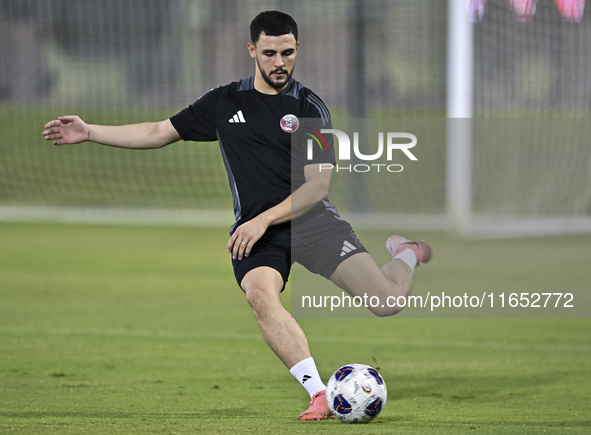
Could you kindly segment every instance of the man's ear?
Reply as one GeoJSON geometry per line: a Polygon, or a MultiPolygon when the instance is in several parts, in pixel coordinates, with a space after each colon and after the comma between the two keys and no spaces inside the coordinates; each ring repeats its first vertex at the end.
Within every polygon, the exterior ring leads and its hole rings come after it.
{"type": "Polygon", "coordinates": [[[256,56],[256,46],[251,43],[247,43],[247,47],[251,58],[255,58],[256,56]]]}

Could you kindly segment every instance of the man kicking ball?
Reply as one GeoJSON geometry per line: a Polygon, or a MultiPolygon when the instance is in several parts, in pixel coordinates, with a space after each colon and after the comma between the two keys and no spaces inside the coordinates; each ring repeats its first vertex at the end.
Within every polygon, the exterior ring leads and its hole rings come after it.
{"type": "MultiPolygon", "coordinates": [[[[63,116],[46,124],[43,135],[56,145],[71,144],[89,141],[116,147],[140,149],[160,148],[177,141],[218,141],[227,172],[234,203],[235,221],[231,228],[227,249],[231,256],[236,279],[252,308],[265,341],[312,397],[310,407],[298,417],[302,420],[319,420],[332,417],[325,398],[326,387],[319,375],[304,332],[280,302],[280,293],[285,287],[292,264],[297,261],[312,272],[324,276],[353,296],[404,297],[412,292],[414,267],[431,260],[431,248],[424,242],[413,242],[394,235],[386,241],[386,248],[393,258],[380,269],[357,238],[350,225],[339,217],[337,209],[327,200],[331,171],[319,171],[320,164],[334,162],[332,143],[310,163],[297,168],[298,180],[292,180],[291,136],[295,119],[313,118],[322,126],[330,129],[330,113],[318,95],[291,78],[299,46],[297,24],[289,15],[276,11],[266,11],[257,16],[250,25],[251,40],[247,47],[256,67],[254,76],[211,90],[181,112],[164,121],[116,126],[90,125],[76,116],[63,116]],[[353,247],[342,256],[344,243],[353,247]]],[[[379,306],[370,309],[377,316],[395,315],[402,308],[379,306]]]]}

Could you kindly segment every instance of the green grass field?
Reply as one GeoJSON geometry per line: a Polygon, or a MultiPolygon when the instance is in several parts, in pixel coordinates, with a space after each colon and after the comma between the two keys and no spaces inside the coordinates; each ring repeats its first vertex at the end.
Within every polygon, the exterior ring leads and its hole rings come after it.
{"type": "MultiPolygon", "coordinates": [[[[386,380],[390,394],[384,412],[369,425],[345,425],[338,421],[300,422],[296,416],[307,407],[308,396],[264,343],[245,299],[235,283],[226,251],[227,231],[223,229],[17,224],[1,223],[0,228],[0,433],[104,434],[109,433],[224,433],[503,434],[591,434],[591,320],[581,319],[301,319],[321,374],[325,379],[342,364],[357,362],[377,366],[386,380]]],[[[520,291],[556,291],[556,286],[584,288],[590,284],[590,235],[503,241],[464,241],[436,233],[424,235],[436,250],[433,263],[417,271],[415,293],[494,283],[520,291]]],[[[371,251],[383,234],[360,233],[371,251]]],[[[290,305],[289,287],[283,296],[285,305],[290,305]]],[[[385,259],[382,250],[375,257],[385,259]]]]}

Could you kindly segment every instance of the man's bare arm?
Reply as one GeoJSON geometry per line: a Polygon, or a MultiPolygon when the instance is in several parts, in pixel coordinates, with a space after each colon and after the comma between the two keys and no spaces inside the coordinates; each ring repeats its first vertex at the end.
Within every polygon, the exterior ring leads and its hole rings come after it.
{"type": "Polygon", "coordinates": [[[159,148],[182,139],[181,138],[169,119],[158,122],[150,122],[117,126],[93,125],[87,124],[77,116],[63,116],[47,123],[43,132],[45,139],[53,141],[54,145],[72,144],[90,141],[109,146],[132,149],[144,149],[159,148]]]}
{"type": "Polygon", "coordinates": [[[305,183],[301,186],[291,195],[279,204],[267,210],[251,220],[238,227],[228,242],[227,250],[232,253],[233,258],[241,260],[244,256],[248,256],[253,246],[262,236],[269,226],[284,223],[302,216],[327,196],[332,172],[330,170],[320,171],[320,164],[304,166],[305,183]]]}
{"type": "Polygon", "coordinates": [[[302,216],[310,210],[323,199],[327,197],[332,173],[332,171],[328,170],[320,171],[320,165],[308,165],[304,167],[305,183],[283,202],[259,215],[264,219],[269,222],[269,226],[284,223],[302,216]]]}

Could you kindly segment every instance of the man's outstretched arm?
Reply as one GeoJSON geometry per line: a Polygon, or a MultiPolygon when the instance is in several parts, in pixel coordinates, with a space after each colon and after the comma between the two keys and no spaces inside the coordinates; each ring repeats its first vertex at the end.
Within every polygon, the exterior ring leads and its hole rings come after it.
{"type": "Polygon", "coordinates": [[[182,139],[169,119],[158,122],[150,122],[117,126],[94,125],[86,124],[79,116],[63,116],[47,123],[43,132],[45,139],[53,141],[54,145],[74,144],[89,141],[110,146],[132,149],[144,149],[159,148],[182,139]]]}

